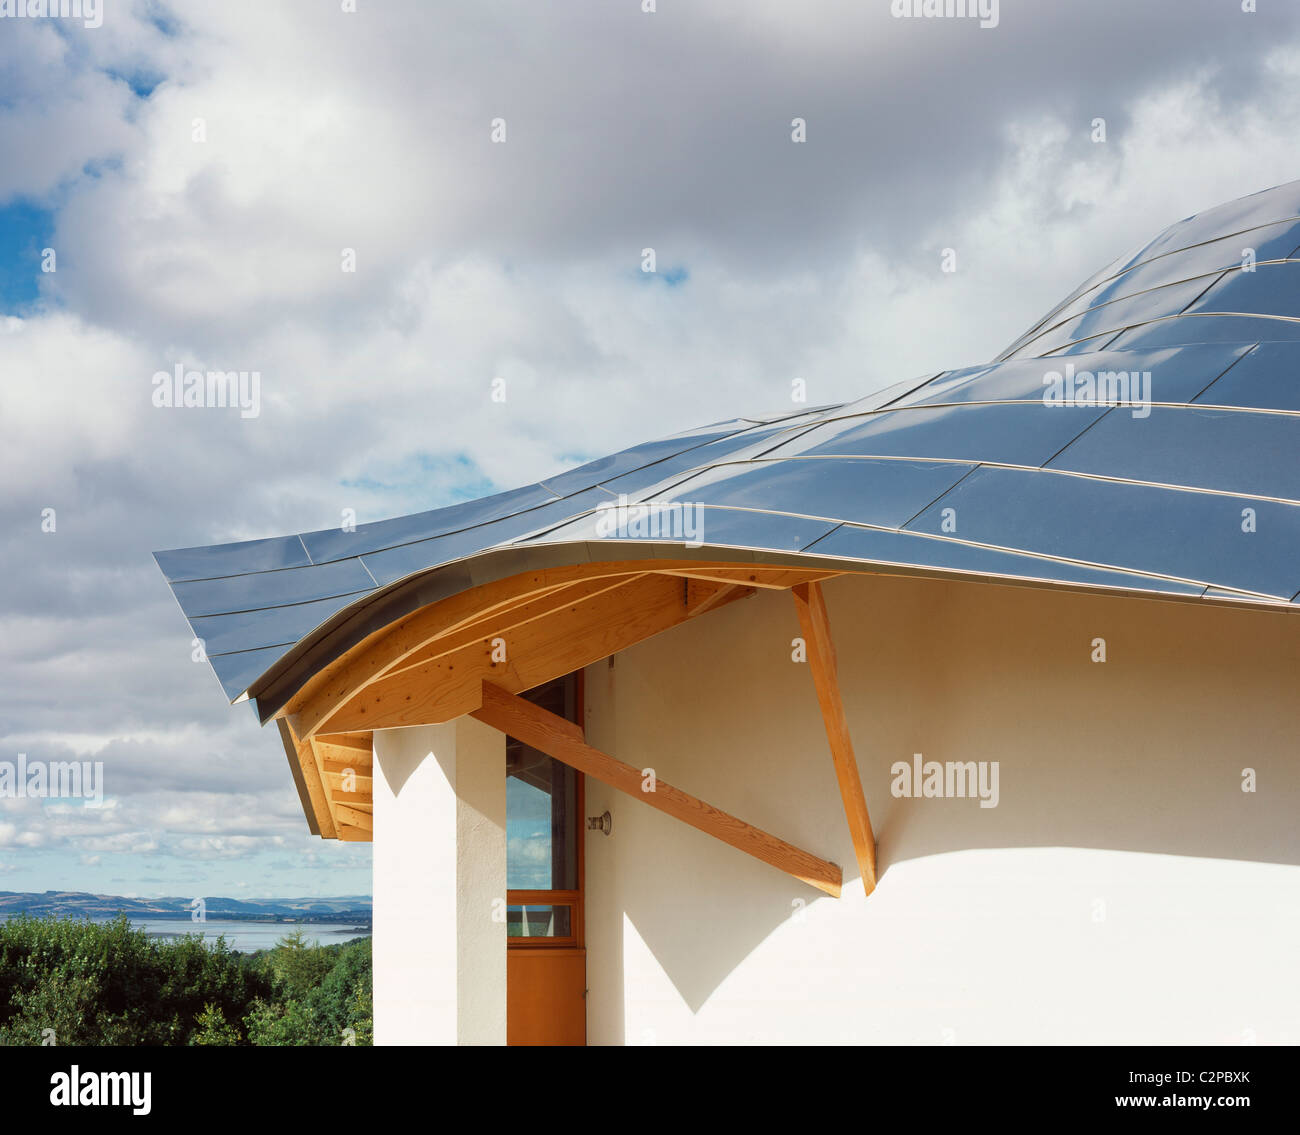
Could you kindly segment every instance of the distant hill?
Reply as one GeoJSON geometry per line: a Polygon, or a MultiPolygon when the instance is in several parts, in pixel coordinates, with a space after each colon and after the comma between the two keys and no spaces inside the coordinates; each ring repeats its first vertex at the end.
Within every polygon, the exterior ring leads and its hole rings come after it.
{"type": "MultiPolygon", "coordinates": [[[[41,893],[0,892],[0,920],[20,913],[80,917],[111,917],[121,912],[129,917],[142,918],[191,920],[193,896],[149,899],[64,891],[48,891],[41,893]]],[[[315,897],[243,900],[217,896],[201,896],[205,902],[207,918],[256,921],[352,922],[367,925],[371,923],[372,905],[370,896],[315,897]]]]}

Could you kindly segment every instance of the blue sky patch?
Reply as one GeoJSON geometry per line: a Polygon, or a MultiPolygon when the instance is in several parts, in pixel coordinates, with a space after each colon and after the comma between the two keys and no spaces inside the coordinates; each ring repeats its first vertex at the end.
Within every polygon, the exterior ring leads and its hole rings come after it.
{"type": "Polygon", "coordinates": [[[499,491],[495,483],[485,476],[472,459],[463,454],[452,457],[438,457],[428,454],[418,454],[390,468],[384,476],[366,476],[341,481],[342,487],[372,493],[395,494],[419,503],[420,508],[438,508],[490,495],[499,491]]]}
{"type": "Polygon", "coordinates": [[[690,279],[689,271],[681,265],[654,272],[637,271],[637,276],[645,283],[650,283],[657,279],[667,287],[671,289],[679,288],[690,279]]]}
{"type": "Polygon", "coordinates": [[[42,250],[51,244],[53,229],[53,212],[19,199],[0,208],[0,314],[15,314],[32,304],[39,296],[42,250]]]}

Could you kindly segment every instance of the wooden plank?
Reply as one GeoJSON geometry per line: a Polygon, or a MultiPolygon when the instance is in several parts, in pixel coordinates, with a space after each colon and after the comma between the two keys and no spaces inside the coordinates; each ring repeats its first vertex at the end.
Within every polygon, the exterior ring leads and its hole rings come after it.
{"type": "Polygon", "coordinates": [[[489,640],[481,640],[445,657],[367,686],[358,696],[330,715],[331,727],[352,730],[398,727],[445,722],[478,709],[483,681],[490,681],[516,693],[574,671],[682,623],[691,617],[683,601],[683,585],[679,579],[651,574],[518,628],[508,640],[505,661],[496,660],[489,640]]]}
{"type": "MultiPolygon", "coordinates": [[[[572,565],[524,573],[462,592],[431,604],[371,633],[360,643],[307,678],[276,717],[298,715],[302,738],[333,730],[322,728],[324,717],[441,636],[452,633],[469,623],[573,584],[594,579],[655,571],[707,572],[710,567],[755,575],[772,569],[693,559],[673,560],[653,559],[572,565]]],[[[739,582],[736,578],[725,576],[718,582],[739,582]]],[[[815,573],[819,578],[835,573],[815,573]]]]}
{"type": "Polygon", "coordinates": [[[367,637],[364,641],[311,676],[277,716],[298,715],[306,737],[322,731],[323,717],[433,640],[491,612],[507,608],[523,600],[539,596],[572,583],[599,576],[627,574],[628,568],[616,563],[597,567],[587,564],[521,574],[458,594],[423,608],[367,637]]]}
{"type": "Polygon", "coordinates": [[[349,783],[346,772],[336,772],[325,770],[324,779],[329,792],[338,799],[339,793],[348,792],[369,797],[373,790],[373,778],[369,775],[354,774],[351,779],[352,788],[344,788],[345,783],[349,783]]]}
{"type": "Polygon", "coordinates": [[[768,568],[763,567],[729,568],[706,567],[702,568],[673,568],[667,573],[685,578],[743,585],[750,587],[775,590],[788,590],[796,585],[833,577],[837,572],[811,572],[806,569],[768,568]]]}
{"type": "Polygon", "coordinates": [[[843,875],[839,867],[800,849],[690,795],[659,778],[653,792],[642,791],[642,772],[587,745],[576,726],[488,681],[483,683],[480,706],[472,715],[492,727],[687,824],[838,898],[843,875]]]}
{"type": "Polygon", "coordinates": [[[352,750],[368,761],[373,753],[373,738],[369,732],[360,732],[356,733],[340,733],[318,734],[314,735],[319,743],[330,745],[335,748],[352,750]]]}
{"type": "Polygon", "coordinates": [[[356,842],[373,842],[372,831],[368,828],[364,829],[343,824],[338,827],[338,838],[343,841],[356,842]]]}
{"type": "Polygon", "coordinates": [[[793,587],[793,596],[807,650],[808,663],[812,673],[838,783],[865,892],[869,896],[876,886],[876,845],[846,719],[838,681],[836,660],[825,602],[819,583],[813,582],[793,587]]]}
{"type": "Polygon", "coordinates": [[[327,807],[330,813],[336,833],[340,823],[337,805],[333,795],[325,784],[325,775],[322,762],[322,758],[314,739],[308,738],[305,743],[310,753],[310,759],[314,762],[317,776],[323,788],[327,807]]]}
{"type": "Polygon", "coordinates": [[[693,579],[685,579],[686,589],[686,608],[692,618],[720,606],[731,599],[748,597],[755,594],[755,589],[735,584],[718,583],[693,579]]]}
{"type": "Polygon", "coordinates": [[[373,815],[373,804],[372,797],[368,794],[341,792],[331,793],[331,798],[336,805],[345,805],[356,810],[373,815]]]}
{"type": "Polygon", "coordinates": [[[334,809],[338,824],[354,828],[368,833],[372,831],[373,823],[372,815],[347,805],[337,804],[334,809]]]}
{"type": "Polygon", "coordinates": [[[320,759],[322,771],[326,773],[341,773],[351,770],[358,775],[370,775],[372,771],[372,758],[364,758],[358,753],[338,750],[313,738],[320,759]]]}
{"type": "Polygon", "coordinates": [[[337,838],[336,828],[316,756],[310,740],[301,740],[294,729],[292,719],[285,723],[295,750],[305,786],[309,796],[321,837],[329,839],[337,838]]]}
{"type": "Polygon", "coordinates": [[[644,573],[613,576],[584,581],[548,591],[544,596],[521,603],[469,623],[449,634],[441,636],[425,647],[411,655],[401,664],[385,672],[384,679],[453,653],[457,650],[482,639],[496,637],[509,638],[514,631],[528,623],[618,587],[632,579],[641,578],[644,573]]]}
{"type": "Polygon", "coordinates": [[[542,945],[535,948],[517,948],[521,939],[511,939],[512,947],[507,950],[506,1013],[507,1044],[514,1046],[581,1046],[586,1044],[586,952],[583,948],[542,945]]]}
{"type": "Polygon", "coordinates": [[[311,834],[321,836],[321,831],[311,797],[308,791],[304,775],[298,755],[296,742],[286,719],[278,719],[276,723],[297,793],[311,834]]]}

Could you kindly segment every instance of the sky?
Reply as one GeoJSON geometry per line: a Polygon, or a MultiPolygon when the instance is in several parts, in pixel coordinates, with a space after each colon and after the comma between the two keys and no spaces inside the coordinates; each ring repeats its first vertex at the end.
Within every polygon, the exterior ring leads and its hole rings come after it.
{"type": "Polygon", "coordinates": [[[462,4],[392,0],[103,0],[99,19],[0,18],[0,760],[103,762],[104,804],[0,798],[0,891],[83,890],[132,895],[338,895],[370,892],[370,847],[310,836],[276,732],[224,699],[150,555],[155,550],[334,527],[347,508],[363,523],[515,487],[629,445],[735,415],[789,412],[795,378],[812,405],[853,399],[900,380],[989,360],[1094,271],[1188,214],[1300,176],[1300,4],[1242,0],[1001,0],[995,28],[974,19],[894,17],[892,0],[501,0],[462,4]],[[176,368],[258,371],[260,412],[154,406],[152,375],[176,368]]]}

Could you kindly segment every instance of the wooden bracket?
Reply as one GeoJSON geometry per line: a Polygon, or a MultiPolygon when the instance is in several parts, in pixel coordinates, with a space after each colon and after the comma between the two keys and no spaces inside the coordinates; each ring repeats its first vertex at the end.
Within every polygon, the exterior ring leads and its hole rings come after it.
{"type": "Polygon", "coordinates": [[[836,660],[824,598],[818,581],[796,585],[792,590],[799,619],[848,824],[865,891],[869,896],[876,886],[876,845],[846,719],[838,681],[836,660]]]}
{"type": "Polygon", "coordinates": [[[642,772],[586,744],[580,727],[489,682],[482,683],[482,704],[471,716],[581,772],[648,804],[836,898],[840,895],[843,873],[837,865],[827,862],[657,779],[652,791],[644,791],[642,772]]]}

